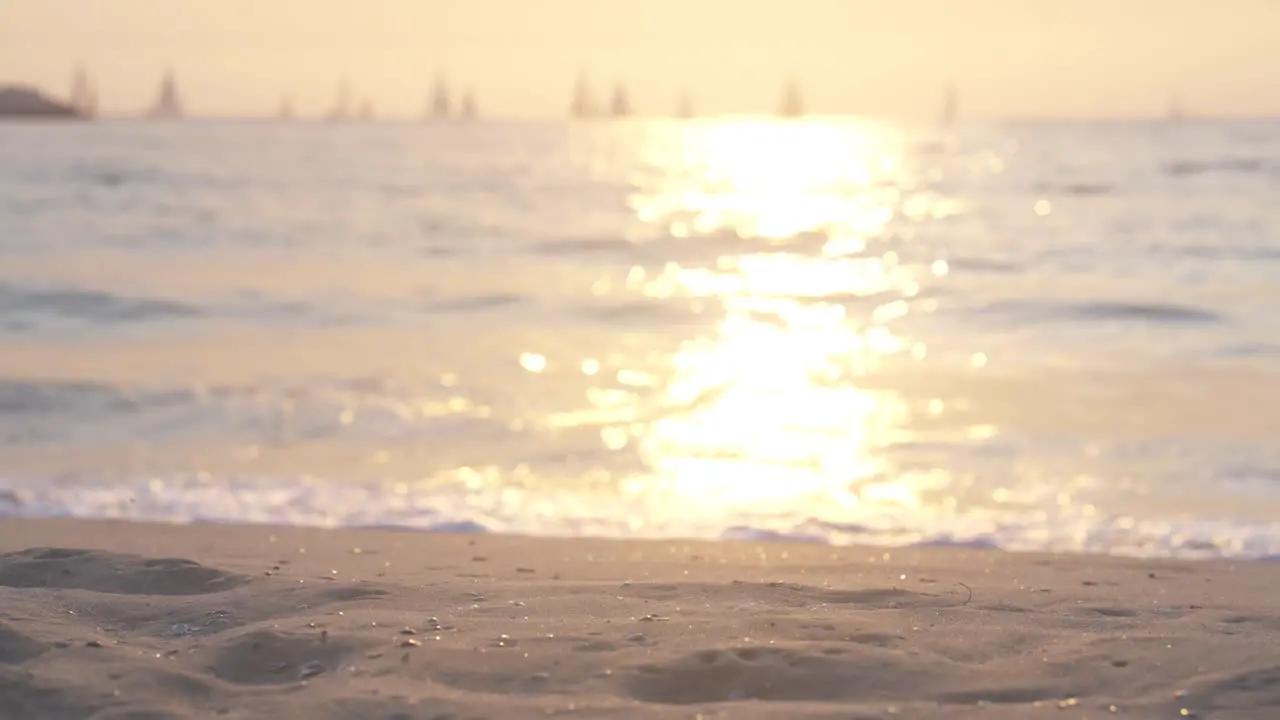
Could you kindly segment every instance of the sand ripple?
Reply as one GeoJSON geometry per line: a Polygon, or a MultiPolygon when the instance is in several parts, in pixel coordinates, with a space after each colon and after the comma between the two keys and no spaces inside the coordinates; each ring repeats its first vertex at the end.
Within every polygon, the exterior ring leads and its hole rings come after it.
{"type": "Polygon", "coordinates": [[[897,552],[730,543],[686,544],[141,525],[68,521],[5,521],[0,558],[0,718],[392,718],[655,717],[902,718],[1172,717],[1275,718],[1280,710],[1280,668],[1272,651],[1280,631],[1271,600],[1280,566],[1001,554],[995,551],[926,549],[897,552]],[[56,547],[59,536],[95,550],[56,547]],[[147,554],[157,547],[179,558],[147,554]]]}

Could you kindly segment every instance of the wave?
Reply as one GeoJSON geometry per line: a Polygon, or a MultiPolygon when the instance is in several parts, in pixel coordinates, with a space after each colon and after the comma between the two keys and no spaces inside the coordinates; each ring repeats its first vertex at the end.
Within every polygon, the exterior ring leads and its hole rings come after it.
{"type": "MultiPolygon", "coordinates": [[[[179,322],[217,320],[258,325],[291,325],[341,327],[370,324],[386,318],[389,310],[358,296],[298,299],[249,290],[232,292],[221,297],[204,299],[199,303],[124,294],[103,290],[39,287],[0,282],[0,330],[15,334],[28,334],[63,326],[69,322],[105,329],[115,326],[174,321],[179,322]]],[[[519,296],[499,295],[441,300],[426,308],[426,312],[454,312],[483,309],[517,302],[519,296]]]]}
{"type": "Polygon", "coordinates": [[[513,488],[482,490],[460,486],[419,486],[317,479],[313,477],[217,477],[203,474],[115,479],[80,477],[47,478],[0,476],[0,517],[67,517],[184,523],[238,523],[330,528],[375,528],[433,532],[660,539],[714,539],[897,547],[930,546],[981,547],[1010,551],[1095,553],[1145,557],[1271,559],[1280,557],[1280,523],[1096,516],[1060,511],[957,512],[953,514],[864,518],[860,521],[795,516],[784,511],[670,513],[672,497],[648,500],[598,494],[527,497],[513,488]]]}
{"type": "Polygon", "coordinates": [[[128,393],[114,386],[94,383],[24,380],[0,378],[0,414],[8,415],[19,414],[37,414],[71,412],[79,413],[91,408],[112,412],[135,407],[135,402],[128,393]]]}
{"type": "Polygon", "coordinates": [[[1025,271],[1025,266],[1017,262],[995,258],[979,257],[960,257],[947,258],[947,265],[951,271],[966,271],[980,273],[1005,274],[1017,274],[1025,271]]]}
{"type": "Polygon", "coordinates": [[[619,323],[631,325],[672,327],[673,326],[702,324],[712,319],[720,320],[724,312],[722,303],[716,299],[684,298],[667,298],[584,305],[579,311],[592,320],[612,324],[619,323]]]}
{"type": "Polygon", "coordinates": [[[1077,196],[1103,196],[1111,194],[1115,188],[1112,185],[1104,183],[1073,183],[1071,184],[1065,184],[1060,187],[1060,191],[1066,195],[1077,196]]]}
{"type": "Polygon", "coordinates": [[[125,162],[106,160],[83,161],[68,168],[66,174],[62,179],[96,188],[118,188],[128,185],[140,184],[162,185],[168,180],[172,180],[160,169],[154,166],[150,167],[137,162],[125,162]]]}
{"type": "MultiPolygon", "coordinates": [[[[194,390],[174,388],[140,389],[88,382],[35,380],[0,378],[0,448],[65,447],[86,439],[92,442],[116,440],[155,440],[146,433],[140,438],[130,423],[148,415],[164,415],[170,411],[196,407],[201,400],[194,390]]],[[[176,417],[168,416],[163,424],[168,433],[180,430],[176,417]]]]}
{"type": "Polygon", "coordinates": [[[311,442],[331,441],[344,452],[369,443],[408,444],[450,442],[452,437],[465,437],[468,442],[485,443],[509,440],[511,432],[506,422],[492,419],[485,404],[454,406],[457,392],[433,380],[405,384],[388,377],[359,376],[319,380],[299,377],[238,384],[121,384],[0,376],[0,456],[9,449],[66,452],[65,461],[72,465],[84,460],[82,453],[87,446],[111,453],[127,447],[144,448],[162,455],[189,442],[212,449],[224,458],[242,444],[290,451],[311,442]]]}
{"type": "Polygon", "coordinates": [[[429,313],[448,314],[476,312],[509,306],[517,304],[526,299],[524,295],[512,293],[493,293],[483,295],[446,299],[433,300],[427,303],[425,311],[429,313]]]}
{"type": "Polygon", "coordinates": [[[1256,262],[1269,262],[1280,260],[1280,248],[1254,245],[1243,245],[1231,247],[1225,247],[1217,245],[1187,245],[1179,246],[1175,245],[1154,248],[1172,255],[1178,255],[1205,260],[1219,260],[1256,262]]]}
{"type": "Polygon", "coordinates": [[[628,240],[616,238],[578,238],[542,241],[531,246],[531,252],[536,255],[556,257],[567,256],[581,256],[614,255],[625,257],[635,253],[637,249],[637,244],[628,240]]]}
{"type": "Polygon", "coordinates": [[[1069,321],[1133,322],[1167,325],[1219,324],[1227,319],[1222,315],[1207,309],[1170,303],[1131,301],[1062,301],[1006,300],[992,303],[978,311],[983,314],[994,315],[1030,323],[1048,320],[1069,321]]]}
{"type": "Polygon", "coordinates": [[[1176,177],[1185,177],[1209,174],[1252,174],[1266,172],[1269,164],[1260,158],[1237,157],[1225,157],[1216,159],[1200,160],[1186,160],[1169,163],[1164,168],[1164,172],[1168,175],[1176,177]]]}
{"type": "Polygon", "coordinates": [[[1065,195],[1082,197],[1093,196],[1103,196],[1111,194],[1115,189],[1113,185],[1103,182],[1068,182],[1064,183],[1040,182],[1035,185],[1034,189],[1039,194],[1045,194],[1060,193],[1065,195]]]}
{"type": "Polygon", "coordinates": [[[1228,345],[1217,349],[1215,355],[1220,357],[1239,358],[1280,357],[1280,344],[1255,342],[1256,343],[1240,343],[1228,345]]]}
{"type": "Polygon", "coordinates": [[[125,295],[105,291],[56,288],[41,288],[0,282],[0,319],[31,319],[21,317],[46,315],[93,322],[136,322],[161,319],[194,317],[203,314],[201,309],[192,305],[175,301],[125,295]]]}

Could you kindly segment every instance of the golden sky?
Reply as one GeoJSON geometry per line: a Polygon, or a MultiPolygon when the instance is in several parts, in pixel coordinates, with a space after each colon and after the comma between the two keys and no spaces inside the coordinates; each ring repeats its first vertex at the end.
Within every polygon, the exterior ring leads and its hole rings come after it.
{"type": "Polygon", "coordinates": [[[332,102],[343,77],[383,115],[420,115],[434,76],[443,71],[455,86],[473,86],[486,115],[563,116],[578,68],[586,69],[602,96],[615,81],[626,81],[638,112],[671,113],[682,88],[689,88],[699,112],[770,112],[777,103],[784,77],[798,77],[811,112],[859,112],[908,117],[936,117],[946,82],[955,81],[966,116],[1113,116],[1161,114],[1176,91],[1189,111],[1236,115],[1280,113],[1280,0],[0,0],[0,81],[25,81],[65,94],[75,62],[83,60],[97,80],[107,111],[130,111],[150,102],[163,68],[173,66],[192,113],[257,114],[272,112],[285,92],[292,94],[299,114],[321,114],[332,102]]]}

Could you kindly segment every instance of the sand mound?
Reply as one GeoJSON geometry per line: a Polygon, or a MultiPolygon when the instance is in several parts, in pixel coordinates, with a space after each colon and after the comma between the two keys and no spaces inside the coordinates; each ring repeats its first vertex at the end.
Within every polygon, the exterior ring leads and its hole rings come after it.
{"type": "Polygon", "coordinates": [[[13,664],[20,664],[37,657],[45,651],[46,647],[37,640],[15,630],[4,623],[0,623],[0,665],[13,664]]]}
{"type": "Polygon", "coordinates": [[[894,689],[906,681],[923,688],[940,681],[946,675],[921,663],[909,663],[892,653],[836,648],[813,648],[799,644],[786,647],[740,647],[723,650],[705,650],[664,663],[642,665],[626,675],[625,686],[633,697],[650,702],[680,704],[715,703],[740,700],[854,702],[903,700],[894,689]]]}
{"type": "Polygon", "coordinates": [[[0,585],[17,588],[77,589],[103,593],[138,595],[190,595],[227,590],[244,582],[245,577],[206,568],[190,560],[170,558],[151,558],[79,549],[33,548],[0,555],[0,585]]]}
{"type": "Polygon", "coordinates": [[[220,641],[213,650],[210,669],[216,678],[238,684],[280,684],[303,680],[343,667],[346,660],[353,659],[359,654],[362,646],[368,647],[372,642],[355,642],[349,637],[333,641],[317,633],[285,633],[267,630],[256,630],[220,641]]]}

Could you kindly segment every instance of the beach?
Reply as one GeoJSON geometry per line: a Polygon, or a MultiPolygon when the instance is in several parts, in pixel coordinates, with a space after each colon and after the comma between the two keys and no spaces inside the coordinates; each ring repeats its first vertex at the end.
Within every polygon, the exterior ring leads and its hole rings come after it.
{"type": "Polygon", "coordinates": [[[702,542],[532,538],[507,536],[6,518],[0,525],[0,718],[507,718],[540,717],[801,718],[1274,717],[1280,698],[1275,595],[1280,567],[1266,562],[1186,561],[951,548],[840,548],[804,543],[702,542]]]}
{"type": "Polygon", "coordinates": [[[535,718],[994,720],[1108,718],[1280,720],[1280,54],[1280,0],[1205,2],[647,2],[111,2],[0,1],[0,720],[499,720],[535,718]]]}
{"type": "Polygon", "coordinates": [[[1279,718],[1280,515],[1280,297],[1274,284],[1280,253],[1280,124],[1272,120],[977,122],[942,127],[866,118],[730,118],[612,123],[191,121],[5,125],[0,140],[0,516],[0,720],[624,718],[1279,718]]]}

